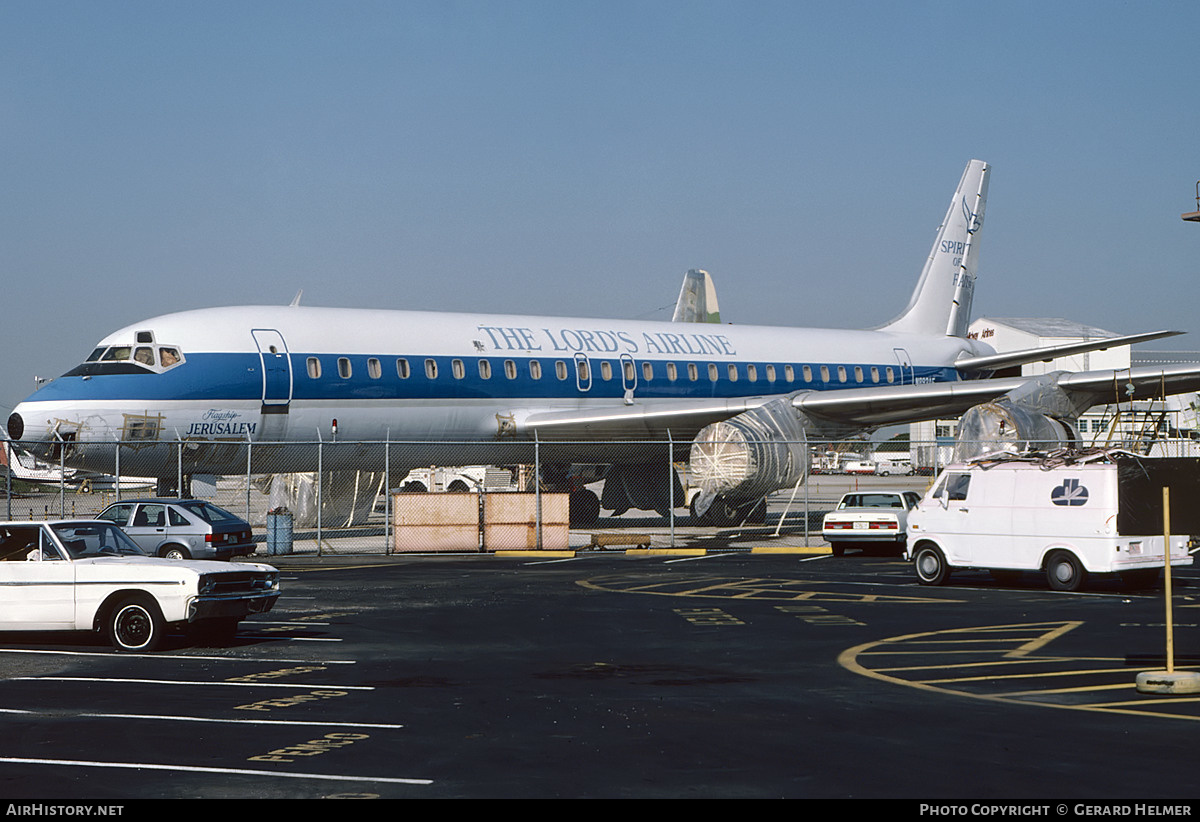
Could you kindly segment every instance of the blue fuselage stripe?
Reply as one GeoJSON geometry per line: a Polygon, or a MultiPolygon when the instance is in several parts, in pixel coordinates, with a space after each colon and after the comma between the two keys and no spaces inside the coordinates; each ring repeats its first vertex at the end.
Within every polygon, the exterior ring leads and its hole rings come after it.
{"type": "MultiPolygon", "coordinates": [[[[292,401],[461,400],[620,398],[625,395],[622,360],[589,357],[590,387],[581,392],[574,360],[519,357],[407,357],[409,377],[399,377],[396,356],[381,356],[291,353],[292,401]],[[310,378],[308,363],[311,357],[319,361],[321,377],[310,378]],[[426,360],[435,361],[437,378],[426,377],[426,360]],[[480,376],[479,360],[488,361],[491,377],[480,376]],[[531,377],[531,362],[540,363],[541,378],[531,377]],[[557,362],[565,364],[566,379],[559,379],[557,362]],[[377,360],[379,377],[372,377],[371,360],[377,360]],[[344,366],[339,360],[348,360],[350,376],[343,378],[344,366]],[[605,380],[605,362],[612,376],[605,380]]],[[[822,391],[887,385],[889,368],[896,384],[956,381],[960,378],[954,368],[862,363],[784,363],[641,359],[635,361],[637,399],[734,398],[788,393],[801,390],[822,391]],[[675,363],[676,380],[667,379],[667,362],[675,363]],[[697,379],[690,379],[688,362],[696,365],[697,379]],[[645,379],[644,364],[652,366],[651,379],[645,379]],[[717,368],[717,380],[710,379],[710,364],[717,368]],[[730,365],[736,366],[737,380],[730,379],[730,365]],[[811,380],[804,380],[804,366],[811,370],[811,380]],[[829,381],[822,380],[822,367],[828,370],[829,381]],[[748,367],[752,365],[756,373],[752,381],[748,367]],[[784,379],[789,367],[794,380],[784,379]],[[767,379],[771,367],[776,379],[767,379]],[[878,381],[872,380],[872,368],[878,375],[878,381]]],[[[91,377],[62,377],[40,388],[35,400],[190,401],[253,401],[262,399],[262,364],[258,355],[250,353],[191,353],[185,362],[161,374],[99,374],[91,377]]]]}

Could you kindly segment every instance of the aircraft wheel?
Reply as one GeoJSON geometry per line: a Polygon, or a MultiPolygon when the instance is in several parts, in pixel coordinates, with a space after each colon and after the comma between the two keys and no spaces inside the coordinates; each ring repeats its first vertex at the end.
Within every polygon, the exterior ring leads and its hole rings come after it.
{"type": "Polygon", "coordinates": [[[1082,587],[1087,574],[1077,557],[1069,551],[1061,550],[1052,553],[1048,559],[1045,567],[1048,584],[1051,589],[1059,591],[1077,591],[1082,587]]]}
{"type": "Polygon", "coordinates": [[[130,652],[147,652],[155,650],[161,642],[165,627],[163,619],[156,604],[146,597],[135,596],[127,598],[119,602],[110,613],[106,622],[106,627],[109,640],[116,650],[130,652]]]}
{"type": "Polygon", "coordinates": [[[926,543],[919,546],[916,550],[913,561],[918,580],[922,585],[942,585],[947,581],[950,575],[950,569],[940,548],[931,543],[926,543]]]}

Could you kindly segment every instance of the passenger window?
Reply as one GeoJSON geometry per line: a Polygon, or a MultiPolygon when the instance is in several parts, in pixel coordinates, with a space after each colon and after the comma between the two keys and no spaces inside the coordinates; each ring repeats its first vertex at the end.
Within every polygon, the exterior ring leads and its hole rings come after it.
{"type": "Polygon", "coordinates": [[[185,527],[190,525],[189,521],[180,513],[173,508],[168,507],[167,509],[169,526],[174,527],[185,527]]]}
{"type": "Polygon", "coordinates": [[[437,362],[431,358],[425,359],[425,374],[428,379],[433,380],[437,378],[438,374],[437,362]]]}
{"type": "Polygon", "coordinates": [[[140,505],[131,525],[135,527],[164,527],[165,523],[164,510],[164,506],[159,504],[140,505]]]}
{"type": "Polygon", "coordinates": [[[708,366],[708,373],[710,381],[714,383],[718,381],[719,377],[719,373],[717,365],[710,363],[708,366]]]}
{"type": "Polygon", "coordinates": [[[861,384],[864,380],[864,373],[862,367],[854,367],[854,374],[855,382],[861,384]]]}
{"type": "Polygon", "coordinates": [[[511,380],[517,378],[517,370],[515,362],[512,360],[504,360],[504,368],[506,377],[511,380]]]}
{"type": "Polygon", "coordinates": [[[382,373],[380,360],[376,358],[369,358],[367,364],[368,370],[368,374],[371,379],[380,379],[382,373]]]}
{"type": "Polygon", "coordinates": [[[540,380],[542,376],[542,368],[539,360],[531,360],[529,365],[530,369],[530,375],[533,380],[540,380]]]}
{"type": "Polygon", "coordinates": [[[776,370],[774,365],[766,365],[766,379],[770,382],[776,382],[776,370]]]}
{"type": "Polygon", "coordinates": [[[410,367],[406,358],[398,358],[396,362],[397,376],[402,379],[408,379],[410,375],[410,367]]]}
{"type": "Polygon", "coordinates": [[[340,357],[338,360],[338,368],[339,376],[344,379],[350,378],[352,374],[352,367],[349,359],[345,357],[340,357]]]}
{"type": "Polygon", "coordinates": [[[667,379],[672,382],[676,381],[678,376],[676,363],[667,363],[666,367],[667,379]]]}
{"type": "Polygon", "coordinates": [[[644,362],[642,367],[643,375],[644,380],[649,381],[653,379],[653,367],[652,363],[648,362],[644,362]]]}
{"type": "Polygon", "coordinates": [[[880,380],[880,376],[879,371],[877,367],[872,367],[870,370],[871,381],[877,384],[880,380]]]}
{"type": "Polygon", "coordinates": [[[821,381],[827,383],[829,382],[830,375],[829,370],[827,366],[820,366],[820,373],[821,381]]]}
{"type": "Polygon", "coordinates": [[[490,361],[485,359],[480,359],[478,362],[478,371],[479,375],[482,379],[486,380],[491,378],[492,372],[490,361]]]}
{"type": "Polygon", "coordinates": [[[813,375],[811,367],[805,364],[802,368],[802,375],[805,382],[812,383],[813,375]]]}
{"type": "Polygon", "coordinates": [[[757,381],[757,370],[756,366],[752,364],[748,364],[747,369],[747,379],[751,382],[757,381]]]}
{"type": "Polygon", "coordinates": [[[845,367],[839,366],[837,369],[837,373],[839,382],[844,383],[847,381],[847,373],[845,367]]]}
{"type": "Polygon", "coordinates": [[[321,367],[319,359],[315,357],[307,357],[307,370],[308,376],[312,379],[319,379],[321,376],[321,367]]]}
{"type": "Polygon", "coordinates": [[[465,367],[463,361],[459,359],[454,359],[452,362],[452,373],[455,379],[462,380],[465,376],[465,367]]]}
{"type": "Polygon", "coordinates": [[[624,381],[628,383],[634,382],[636,378],[636,372],[634,364],[631,360],[624,360],[622,369],[624,381]]]}
{"type": "Polygon", "coordinates": [[[569,371],[565,361],[559,360],[555,362],[555,374],[559,380],[564,381],[569,377],[569,371]]]}
{"type": "Polygon", "coordinates": [[[885,372],[886,380],[889,384],[894,383],[894,373],[892,368],[888,367],[885,372]]]}
{"type": "Polygon", "coordinates": [[[689,380],[693,382],[698,381],[698,366],[694,363],[688,363],[687,368],[688,372],[689,380]]]}
{"type": "Polygon", "coordinates": [[[607,361],[601,361],[601,378],[606,381],[611,380],[613,375],[612,366],[611,362],[607,361]]]}
{"type": "Polygon", "coordinates": [[[737,364],[728,364],[727,369],[728,378],[731,382],[735,382],[739,379],[737,364]]]}

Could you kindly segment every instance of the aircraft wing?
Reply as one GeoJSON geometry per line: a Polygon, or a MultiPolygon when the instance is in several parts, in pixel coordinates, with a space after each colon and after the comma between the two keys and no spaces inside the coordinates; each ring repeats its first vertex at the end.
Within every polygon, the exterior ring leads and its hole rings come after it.
{"type": "MultiPolygon", "coordinates": [[[[790,396],[793,407],[832,432],[842,427],[875,427],[959,416],[974,405],[994,400],[1034,378],[1013,377],[908,385],[892,385],[830,391],[811,391],[747,398],[649,402],[630,405],[594,406],[582,409],[534,412],[515,416],[514,434],[535,436],[544,441],[659,438],[690,439],[704,426],[759,407],[781,396],[790,396]]],[[[1160,397],[1200,389],[1200,363],[1167,366],[1057,374],[1057,386],[1086,400],[1087,405],[1160,397]]]]}
{"type": "MultiPolygon", "coordinates": [[[[1023,376],[1002,378],[803,393],[793,396],[793,407],[819,421],[862,426],[877,426],[959,416],[974,405],[995,399],[1020,386],[1032,378],[1023,376]]],[[[1058,374],[1057,384],[1069,393],[1084,396],[1090,405],[1166,396],[1200,389],[1200,363],[1173,366],[1063,373],[1058,374]]]]}
{"type": "Polygon", "coordinates": [[[761,406],[775,397],[764,397],[651,402],[631,405],[596,406],[575,410],[533,412],[516,423],[516,433],[535,435],[542,440],[645,439],[649,437],[666,439],[691,439],[704,426],[761,406]]]}
{"type": "Polygon", "coordinates": [[[988,355],[964,358],[955,362],[955,368],[962,372],[993,371],[1039,361],[1049,361],[1056,358],[1096,350],[1102,350],[1178,335],[1186,333],[1181,331],[1157,331],[1123,336],[1090,340],[1081,342],[1014,351],[988,355]]]}

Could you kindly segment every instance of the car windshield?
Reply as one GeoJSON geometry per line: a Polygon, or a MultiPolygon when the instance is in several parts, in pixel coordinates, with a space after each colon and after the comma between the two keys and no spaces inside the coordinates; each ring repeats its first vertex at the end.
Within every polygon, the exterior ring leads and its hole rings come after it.
{"type": "Polygon", "coordinates": [[[91,557],[123,555],[130,556],[146,556],[145,552],[122,531],[111,523],[95,521],[57,524],[50,526],[73,560],[91,557]]]}
{"type": "Polygon", "coordinates": [[[210,524],[239,522],[239,518],[219,507],[207,502],[189,502],[180,504],[181,507],[210,524]]]}

